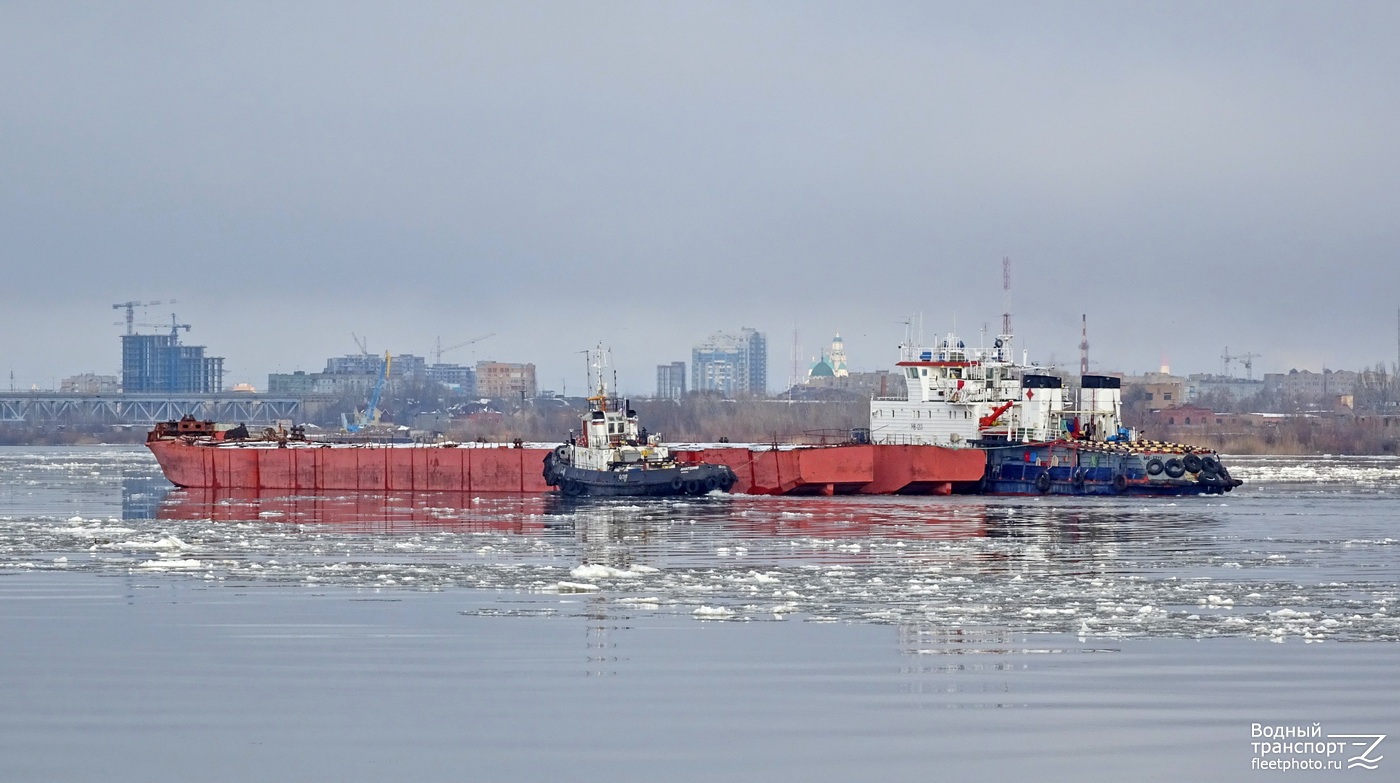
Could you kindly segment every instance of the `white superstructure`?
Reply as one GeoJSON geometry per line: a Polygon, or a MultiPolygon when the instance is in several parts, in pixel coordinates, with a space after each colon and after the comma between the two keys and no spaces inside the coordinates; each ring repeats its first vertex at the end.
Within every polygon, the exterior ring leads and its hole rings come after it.
{"type": "Polygon", "coordinates": [[[870,434],[873,443],[971,447],[1002,443],[1040,442],[1064,438],[1096,440],[1128,440],[1131,435],[1121,429],[1121,394],[1116,377],[1083,375],[1077,394],[1068,397],[1061,376],[1048,369],[1013,360],[1011,335],[1000,335],[991,347],[970,348],[951,333],[932,347],[901,346],[901,360],[897,365],[906,383],[906,395],[901,398],[876,398],[871,401],[870,434]]]}
{"type": "Polygon", "coordinates": [[[606,382],[607,356],[601,345],[595,350],[596,362],[593,366],[597,373],[597,388],[595,394],[589,397],[589,411],[582,415],[580,431],[560,453],[574,467],[593,470],[609,470],[632,467],[654,468],[672,464],[672,456],[669,449],[661,445],[659,436],[649,434],[639,424],[637,414],[625,400],[621,406],[609,395],[606,382]]]}

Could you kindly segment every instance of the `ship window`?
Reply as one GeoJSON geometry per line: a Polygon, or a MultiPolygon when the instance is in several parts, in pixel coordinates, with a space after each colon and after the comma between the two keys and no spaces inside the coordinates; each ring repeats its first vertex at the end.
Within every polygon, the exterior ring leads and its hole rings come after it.
{"type": "Polygon", "coordinates": [[[922,375],[927,377],[928,373],[928,369],[926,368],[922,368],[922,375]]]}

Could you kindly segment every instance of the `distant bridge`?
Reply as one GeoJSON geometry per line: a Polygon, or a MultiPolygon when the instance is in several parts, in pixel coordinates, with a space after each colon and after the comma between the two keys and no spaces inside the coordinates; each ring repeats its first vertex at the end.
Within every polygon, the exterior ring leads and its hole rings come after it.
{"type": "Polygon", "coordinates": [[[267,425],[279,420],[301,421],[303,400],[299,398],[281,397],[250,393],[228,393],[209,395],[120,394],[84,394],[44,392],[0,393],[0,424],[53,425],[82,426],[86,425],[145,426],[190,415],[202,420],[245,423],[251,425],[267,425]]]}

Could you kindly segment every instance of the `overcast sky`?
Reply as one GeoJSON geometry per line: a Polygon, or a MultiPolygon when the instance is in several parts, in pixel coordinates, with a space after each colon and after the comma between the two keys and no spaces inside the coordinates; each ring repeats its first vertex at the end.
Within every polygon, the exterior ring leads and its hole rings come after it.
{"type": "Polygon", "coordinates": [[[443,358],[536,362],[542,387],[581,389],[586,347],[611,345],[625,392],[653,392],[656,364],[683,359],[711,331],[756,327],[769,335],[771,386],[788,381],[795,333],[805,361],[839,330],[854,370],[884,369],[896,361],[905,316],[921,312],[929,335],[956,327],[969,343],[1001,321],[1001,258],[1011,257],[1014,327],[1033,358],[1077,365],[1080,313],[1087,314],[1095,370],[1219,372],[1221,352],[1259,352],[1253,371],[1351,369],[1396,360],[1400,284],[1400,5],[1392,2],[1012,3],[337,3],[0,3],[0,245],[3,261],[0,367],[20,388],[52,386],[71,373],[119,371],[122,300],[179,300],[146,309],[146,320],[192,323],[186,339],[226,358],[227,380],[265,386],[268,371],[320,370],[326,357],[356,351],[351,333],[368,337],[370,350],[428,354],[439,335],[447,346],[493,331],[496,336],[443,358]]]}

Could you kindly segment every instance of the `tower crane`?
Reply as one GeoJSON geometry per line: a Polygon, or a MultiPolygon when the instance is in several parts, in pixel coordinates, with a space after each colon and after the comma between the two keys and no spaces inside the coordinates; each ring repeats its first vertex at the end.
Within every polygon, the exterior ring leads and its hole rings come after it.
{"type": "Polygon", "coordinates": [[[447,347],[443,347],[440,335],[437,339],[434,353],[434,364],[441,364],[442,354],[463,347],[476,343],[496,335],[496,333],[490,333],[447,347]]]}
{"type": "Polygon", "coordinates": [[[360,350],[360,354],[363,356],[369,356],[370,354],[367,348],[367,338],[363,338],[358,336],[352,332],[351,335],[357,346],[360,350]]]}
{"type": "Polygon", "coordinates": [[[134,334],[134,309],[138,307],[153,306],[165,304],[175,304],[176,300],[138,301],[134,301],[112,304],[112,309],[125,309],[125,315],[126,335],[134,334]]]}
{"type": "Polygon", "coordinates": [[[178,344],[178,332],[181,328],[188,332],[191,328],[191,325],[178,322],[176,314],[172,313],[169,324],[143,323],[134,325],[151,328],[163,328],[169,325],[172,344],[178,344]]]}
{"type": "Polygon", "coordinates": [[[1262,358],[1261,354],[1251,352],[1242,354],[1230,354],[1227,346],[1221,357],[1224,363],[1226,377],[1230,377],[1230,366],[1232,362],[1238,362],[1245,367],[1246,375],[1246,380],[1252,380],[1252,368],[1253,360],[1257,358],[1262,358]]]}
{"type": "Polygon", "coordinates": [[[1245,366],[1247,380],[1252,380],[1252,364],[1254,359],[1263,357],[1260,353],[1252,353],[1238,354],[1235,358],[1241,362],[1245,366]]]}

